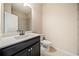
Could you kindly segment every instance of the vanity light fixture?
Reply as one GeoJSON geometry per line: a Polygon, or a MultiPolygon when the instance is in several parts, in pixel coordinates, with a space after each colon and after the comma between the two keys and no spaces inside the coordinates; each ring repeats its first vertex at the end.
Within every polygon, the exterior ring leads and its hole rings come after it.
{"type": "Polygon", "coordinates": [[[24,3],[24,6],[32,7],[31,6],[29,3],[24,3]]]}

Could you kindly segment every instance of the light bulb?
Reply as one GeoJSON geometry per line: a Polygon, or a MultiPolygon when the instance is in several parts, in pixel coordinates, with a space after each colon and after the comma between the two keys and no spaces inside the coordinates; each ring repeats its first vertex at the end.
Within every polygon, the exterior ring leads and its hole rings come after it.
{"type": "Polygon", "coordinates": [[[25,6],[31,7],[31,5],[27,3],[24,3],[24,7],[25,6]]]}

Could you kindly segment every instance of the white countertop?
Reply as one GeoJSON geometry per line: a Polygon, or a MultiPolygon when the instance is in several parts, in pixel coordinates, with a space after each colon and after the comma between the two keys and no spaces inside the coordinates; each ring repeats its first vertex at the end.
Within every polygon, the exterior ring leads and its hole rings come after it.
{"type": "Polygon", "coordinates": [[[29,35],[24,38],[20,39],[15,39],[15,37],[19,36],[19,35],[8,37],[6,37],[0,38],[0,49],[14,44],[27,40],[28,40],[37,36],[40,36],[40,34],[30,33],[31,34],[27,34],[29,35]]]}

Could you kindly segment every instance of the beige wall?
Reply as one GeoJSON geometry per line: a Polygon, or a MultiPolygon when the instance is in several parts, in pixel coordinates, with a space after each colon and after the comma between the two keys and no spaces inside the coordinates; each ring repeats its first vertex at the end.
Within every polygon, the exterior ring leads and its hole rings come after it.
{"type": "Polygon", "coordinates": [[[1,32],[1,2],[0,4],[0,34],[1,32]]]}
{"type": "Polygon", "coordinates": [[[46,38],[52,42],[53,46],[57,47],[58,48],[64,50],[62,51],[66,51],[70,53],[76,54],[77,52],[77,4],[44,4],[43,7],[43,33],[46,37],[46,38]]]}
{"type": "Polygon", "coordinates": [[[79,54],[79,4],[77,4],[78,8],[77,11],[78,9],[78,14],[77,25],[78,23],[77,27],[78,33],[77,32],[78,39],[77,44],[78,42],[77,48],[78,46],[78,56],[79,54]]]}
{"type": "Polygon", "coordinates": [[[28,18],[27,23],[28,27],[27,25],[27,30],[30,31],[32,30],[32,8],[31,10],[27,16],[27,20],[28,18]]]}
{"type": "Polygon", "coordinates": [[[36,33],[42,33],[42,5],[40,4],[32,4],[32,31],[36,33]]]}
{"type": "Polygon", "coordinates": [[[11,4],[9,3],[4,3],[4,7],[5,11],[11,13],[11,4]]]}
{"type": "Polygon", "coordinates": [[[4,34],[4,4],[1,3],[0,6],[0,34],[1,36],[3,32],[4,34]]]}

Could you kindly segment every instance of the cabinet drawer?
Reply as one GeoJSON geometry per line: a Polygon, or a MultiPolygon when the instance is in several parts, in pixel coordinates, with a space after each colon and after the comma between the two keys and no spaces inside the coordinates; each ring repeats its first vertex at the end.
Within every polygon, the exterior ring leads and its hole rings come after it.
{"type": "Polygon", "coordinates": [[[40,36],[33,38],[19,43],[13,45],[2,49],[0,50],[4,56],[5,55],[8,56],[13,55],[20,51],[21,50],[26,48],[27,47],[28,47],[33,44],[39,41],[40,41],[40,36]]]}

